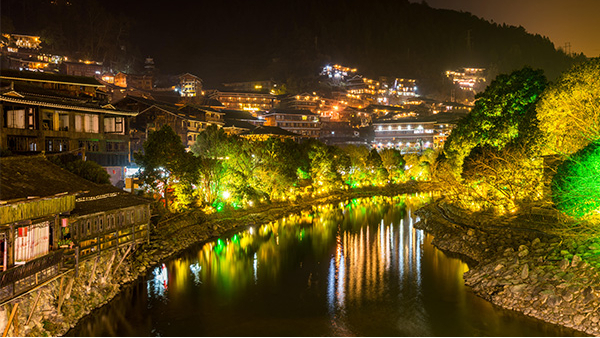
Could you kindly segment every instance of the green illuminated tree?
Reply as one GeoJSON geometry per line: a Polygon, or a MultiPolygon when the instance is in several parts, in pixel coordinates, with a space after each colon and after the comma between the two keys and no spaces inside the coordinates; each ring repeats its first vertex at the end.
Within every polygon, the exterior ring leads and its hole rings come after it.
{"type": "Polygon", "coordinates": [[[575,218],[582,218],[600,212],[600,141],[594,141],[584,148],[575,153],[558,167],[557,172],[553,178],[551,187],[552,189],[552,199],[558,209],[575,218]]]}
{"type": "Polygon", "coordinates": [[[594,58],[588,61],[575,65],[568,71],[562,74],[544,93],[536,107],[540,130],[545,134],[545,153],[568,155],[581,149],[591,142],[600,139],[600,58],[594,58]]]}

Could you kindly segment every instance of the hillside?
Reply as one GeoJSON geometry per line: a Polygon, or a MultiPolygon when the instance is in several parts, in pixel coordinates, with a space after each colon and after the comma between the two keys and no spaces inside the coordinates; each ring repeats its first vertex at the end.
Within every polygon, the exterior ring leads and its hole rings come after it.
{"type": "Polygon", "coordinates": [[[356,67],[367,76],[407,77],[420,79],[420,89],[426,93],[435,93],[442,84],[443,70],[466,66],[489,68],[492,75],[509,72],[525,65],[543,69],[551,80],[573,62],[572,58],[555,49],[553,43],[545,37],[529,34],[521,27],[496,25],[467,13],[430,8],[427,4],[410,3],[406,0],[364,1],[353,0],[258,1],[227,0],[208,3],[176,0],[169,1],[169,7],[152,5],[138,0],[124,2],[115,0],[97,1],[68,1],[24,0],[7,0],[2,2],[3,17],[10,17],[16,31],[28,33],[45,34],[49,48],[61,51],[79,51],[82,55],[104,61],[117,67],[140,66],[145,56],[152,56],[162,73],[192,72],[203,78],[208,87],[222,82],[272,78],[289,82],[291,88],[303,89],[325,63],[332,62],[356,67]]]}

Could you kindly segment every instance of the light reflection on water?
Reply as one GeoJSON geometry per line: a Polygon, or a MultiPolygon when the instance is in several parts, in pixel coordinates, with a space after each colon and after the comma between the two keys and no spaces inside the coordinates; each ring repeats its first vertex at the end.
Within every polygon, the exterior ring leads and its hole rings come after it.
{"type": "Polygon", "coordinates": [[[431,236],[415,228],[414,210],[430,199],[429,195],[356,199],[335,205],[319,206],[310,211],[289,215],[283,219],[202,245],[156,267],[148,275],[143,289],[135,286],[85,321],[69,334],[91,336],[103,335],[168,336],[378,336],[480,336],[573,335],[568,331],[497,308],[475,296],[464,285],[462,275],[469,268],[460,260],[448,257],[431,245],[431,236]]]}

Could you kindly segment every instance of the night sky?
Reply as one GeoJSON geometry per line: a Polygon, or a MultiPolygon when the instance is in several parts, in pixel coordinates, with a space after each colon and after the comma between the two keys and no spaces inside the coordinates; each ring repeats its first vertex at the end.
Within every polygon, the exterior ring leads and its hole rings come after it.
{"type": "Polygon", "coordinates": [[[441,8],[469,12],[484,19],[500,23],[517,26],[522,26],[530,33],[546,36],[558,47],[564,47],[567,42],[571,45],[570,51],[576,53],[582,52],[589,57],[595,57],[600,56],[600,1],[595,0],[466,0],[426,0],[432,8],[441,8]]]}

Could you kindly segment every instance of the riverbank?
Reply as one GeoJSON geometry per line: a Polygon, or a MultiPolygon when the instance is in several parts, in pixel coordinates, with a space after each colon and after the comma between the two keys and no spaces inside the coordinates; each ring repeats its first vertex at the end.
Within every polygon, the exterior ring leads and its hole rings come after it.
{"type": "MultiPolygon", "coordinates": [[[[340,202],[355,198],[375,196],[392,196],[400,194],[427,191],[434,189],[430,184],[412,182],[407,184],[390,187],[364,189],[340,192],[324,197],[313,198],[293,203],[278,203],[259,206],[245,210],[233,210],[207,215],[197,210],[163,219],[152,231],[150,243],[133,248],[124,247],[112,252],[104,252],[96,258],[80,263],[78,275],[70,271],[31,293],[19,298],[16,313],[8,335],[13,336],[63,336],[84,317],[106,304],[118,294],[124,286],[147,273],[148,269],[193,245],[207,241],[227,233],[239,231],[250,226],[258,226],[310,208],[314,205],[340,202]]],[[[0,307],[0,328],[5,328],[14,305],[0,307]]]]}
{"type": "Polygon", "coordinates": [[[483,220],[477,215],[467,211],[458,209],[442,199],[417,211],[422,220],[414,226],[431,233],[434,237],[433,244],[441,250],[460,255],[470,263],[470,270],[464,274],[465,283],[470,286],[477,295],[501,307],[520,312],[547,322],[562,325],[595,336],[600,335],[600,276],[595,266],[597,254],[600,254],[600,246],[588,239],[566,239],[527,226],[527,222],[519,222],[516,216],[508,222],[492,218],[483,220]]]}

